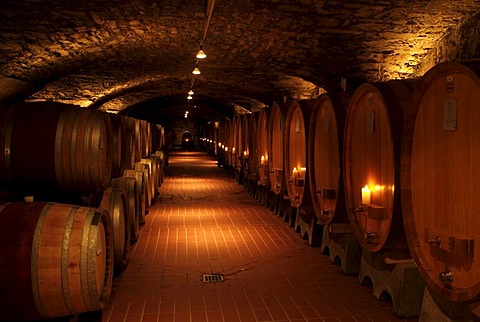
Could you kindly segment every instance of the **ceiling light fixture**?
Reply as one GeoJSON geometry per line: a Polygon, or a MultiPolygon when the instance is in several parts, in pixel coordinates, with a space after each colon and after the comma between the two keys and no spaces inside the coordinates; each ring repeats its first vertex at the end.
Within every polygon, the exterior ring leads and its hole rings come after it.
{"type": "Polygon", "coordinates": [[[188,95],[187,98],[188,99],[190,100],[194,98],[190,95],[188,95]]]}
{"type": "Polygon", "coordinates": [[[205,53],[202,49],[201,47],[196,56],[196,58],[201,59],[203,59],[207,57],[205,53]]]}
{"type": "Polygon", "coordinates": [[[199,67],[195,67],[195,68],[192,72],[192,74],[199,75],[201,73],[199,69],[197,68],[199,67]]]}
{"type": "Polygon", "coordinates": [[[193,95],[194,93],[192,89],[190,89],[190,92],[189,90],[188,95],[193,95]]]}

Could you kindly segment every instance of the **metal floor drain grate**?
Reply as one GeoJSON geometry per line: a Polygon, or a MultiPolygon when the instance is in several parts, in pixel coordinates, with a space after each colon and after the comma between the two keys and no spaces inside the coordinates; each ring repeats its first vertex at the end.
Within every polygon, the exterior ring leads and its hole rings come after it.
{"type": "Polygon", "coordinates": [[[203,282],[210,283],[222,282],[224,281],[224,277],[223,274],[203,274],[202,278],[203,282]]]}

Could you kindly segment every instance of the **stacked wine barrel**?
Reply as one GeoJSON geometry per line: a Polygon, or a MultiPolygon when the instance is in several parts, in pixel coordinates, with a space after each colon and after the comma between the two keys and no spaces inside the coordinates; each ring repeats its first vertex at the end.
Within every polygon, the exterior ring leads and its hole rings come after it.
{"type": "Polygon", "coordinates": [[[35,102],[5,107],[0,113],[0,188],[9,194],[9,203],[0,206],[1,252],[6,263],[0,271],[0,293],[1,319],[17,321],[53,318],[103,309],[108,304],[114,275],[122,272],[128,266],[130,244],[137,240],[148,208],[152,203],[163,179],[164,155],[159,149],[164,144],[163,129],[160,125],[71,105],[49,102],[35,102]],[[128,175],[132,170],[136,176],[128,175]]]}

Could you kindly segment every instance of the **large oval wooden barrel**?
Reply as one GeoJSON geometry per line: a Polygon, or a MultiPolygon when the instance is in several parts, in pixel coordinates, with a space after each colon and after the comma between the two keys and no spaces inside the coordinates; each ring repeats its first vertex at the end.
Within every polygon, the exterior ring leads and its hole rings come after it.
{"type": "Polygon", "coordinates": [[[135,179],[137,183],[137,187],[139,192],[140,213],[139,214],[139,225],[145,224],[145,214],[147,213],[147,209],[149,205],[147,205],[148,197],[148,182],[145,176],[144,171],[140,171],[129,169],[124,171],[123,176],[135,179]]]}
{"type": "Polygon", "coordinates": [[[244,115],[235,115],[233,122],[233,134],[232,157],[232,165],[238,173],[243,172],[242,167],[242,159],[241,159],[244,149],[244,130],[242,126],[243,122],[244,115]]]}
{"type": "Polygon", "coordinates": [[[275,195],[280,195],[286,191],[286,182],[284,174],[284,146],[285,122],[287,110],[286,106],[282,104],[274,103],[271,109],[269,123],[269,136],[270,140],[269,145],[268,160],[268,164],[270,184],[271,191],[273,191],[275,195]]]}
{"type": "Polygon", "coordinates": [[[231,125],[232,121],[226,119],[221,121],[220,125],[219,134],[219,141],[218,145],[219,153],[219,160],[223,165],[231,166],[231,157],[230,157],[232,137],[231,125]]]}
{"type": "Polygon", "coordinates": [[[126,206],[126,215],[128,219],[130,229],[130,233],[131,243],[137,240],[139,236],[139,220],[141,209],[141,205],[139,200],[140,196],[138,187],[137,186],[137,181],[135,178],[123,177],[119,177],[111,179],[111,186],[125,192],[127,205],[126,206]]]}
{"type": "Polygon", "coordinates": [[[291,206],[297,208],[303,205],[311,206],[311,201],[309,179],[307,171],[308,167],[307,150],[311,108],[306,102],[300,101],[293,101],[288,106],[285,123],[284,168],[285,179],[287,183],[286,188],[291,206]]]}
{"type": "Polygon", "coordinates": [[[472,61],[463,63],[453,62],[439,64],[428,71],[421,79],[412,97],[410,106],[406,113],[402,145],[402,206],[406,233],[411,252],[426,283],[438,294],[450,301],[459,302],[478,300],[480,296],[480,247],[475,246],[475,241],[480,239],[479,218],[478,214],[480,210],[479,192],[480,173],[477,168],[480,163],[479,143],[480,139],[480,111],[479,107],[480,83],[480,61],[472,61]]]}
{"type": "Polygon", "coordinates": [[[242,158],[243,162],[244,176],[247,181],[253,181],[256,185],[257,180],[256,176],[257,170],[257,131],[257,119],[258,113],[246,115],[243,121],[244,139],[245,145],[242,158]]]}
{"type": "Polygon", "coordinates": [[[40,103],[23,103],[14,107],[9,120],[4,120],[7,126],[5,136],[0,138],[4,145],[8,147],[9,153],[3,153],[0,162],[6,171],[1,174],[0,181],[7,182],[21,190],[26,189],[45,191],[79,192],[86,193],[103,191],[110,183],[112,167],[111,122],[110,118],[106,113],[58,103],[42,102],[40,103]]]}
{"type": "Polygon", "coordinates": [[[257,127],[257,141],[258,151],[257,155],[258,173],[258,185],[260,186],[269,187],[270,181],[268,167],[269,145],[269,141],[270,130],[269,132],[270,107],[264,107],[259,113],[257,127]]]}
{"type": "Polygon", "coordinates": [[[354,93],[349,104],[345,128],[344,158],[345,164],[344,176],[349,220],[352,226],[356,238],[364,249],[370,252],[376,252],[380,251],[401,253],[408,252],[403,225],[400,201],[400,163],[400,143],[403,120],[403,112],[409,100],[413,87],[411,82],[403,81],[390,81],[385,83],[365,84],[361,85],[354,93]]]}
{"type": "Polygon", "coordinates": [[[349,97],[345,93],[337,94],[324,93],[312,102],[312,114],[310,120],[308,151],[308,165],[307,170],[309,174],[312,203],[319,224],[326,225],[332,223],[348,223],[348,217],[346,209],[343,174],[343,142],[346,110],[348,105],[349,97]]]}
{"type": "Polygon", "coordinates": [[[0,258],[2,263],[0,267],[0,309],[2,319],[13,321],[37,320],[63,316],[103,309],[108,305],[112,287],[113,265],[113,242],[110,218],[108,213],[98,209],[60,204],[34,202],[36,203],[14,203],[0,206],[0,258]]]}
{"type": "Polygon", "coordinates": [[[114,265],[116,269],[123,270],[129,264],[129,252],[131,239],[130,234],[130,225],[127,206],[127,199],[124,191],[113,187],[108,187],[104,193],[99,208],[108,211],[111,217],[113,238],[113,249],[114,265]]]}

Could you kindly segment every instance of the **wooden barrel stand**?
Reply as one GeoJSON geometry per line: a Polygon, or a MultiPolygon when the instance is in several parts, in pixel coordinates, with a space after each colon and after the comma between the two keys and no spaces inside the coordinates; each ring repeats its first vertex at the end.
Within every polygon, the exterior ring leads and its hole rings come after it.
{"type": "Polygon", "coordinates": [[[320,248],[321,253],[329,255],[329,258],[332,263],[340,266],[344,274],[358,274],[359,272],[361,253],[361,248],[353,234],[353,231],[349,223],[339,224],[341,223],[332,223],[323,226],[321,243],[320,248]]]}
{"type": "Polygon", "coordinates": [[[385,254],[377,253],[372,253],[364,249],[362,253],[358,279],[361,284],[372,284],[373,294],[377,299],[382,300],[389,298],[392,300],[394,314],[402,318],[418,317],[420,313],[425,282],[419,272],[415,263],[412,259],[407,259],[401,260],[388,258],[385,254]]]}

